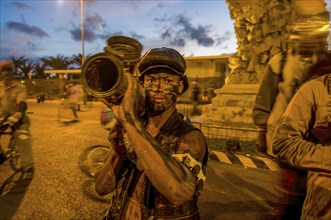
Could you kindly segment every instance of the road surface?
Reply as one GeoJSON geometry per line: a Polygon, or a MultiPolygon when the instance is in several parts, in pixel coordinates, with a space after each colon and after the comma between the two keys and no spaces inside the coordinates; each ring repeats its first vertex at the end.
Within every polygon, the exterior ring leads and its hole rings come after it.
{"type": "MultiPolygon", "coordinates": [[[[94,103],[93,108],[87,112],[78,112],[79,122],[67,125],[60,123],[57,119],[57,113],[60,105],[58,101],[47,101],[42,104],[37,104],[33,99],[29,104],[28,114],[32,121],[31,131],[33,143],[36,172],[34,178],[30,184],[18,186],[9,194],[0,199],[0,219],[16,219],[20,220],[27,219],[57,219],[99,219],[106,207],[106,203],[91,198],[84,193],[86,187],[93,179],[82,172],[79,165],[84,152],[90,145],[99,145],[108,146],[107,138],[108,132],[99,124],[99,115],[102,103],[94,103]]],[[[277,184],[280,173],[278,169],[268,169],[256,167],[250,167],[248,164],[222,161],[223,152],[216,157],[217,152],[210,151],[215,156],[209,160],[207,170],[207,181],[199,201],[199,206],[201,214],[201,219],[209,220],[216,219],[224,220],[249,219],[273,219],[278,213],[279,200],[282,190],[277,184]]],[[[6,164],[0,167],[1,177],[1,183],[11,173],[10,167],[6,164]]],[[[274,162],[269,162],[269,167],[277,168],[274,162]]]]}

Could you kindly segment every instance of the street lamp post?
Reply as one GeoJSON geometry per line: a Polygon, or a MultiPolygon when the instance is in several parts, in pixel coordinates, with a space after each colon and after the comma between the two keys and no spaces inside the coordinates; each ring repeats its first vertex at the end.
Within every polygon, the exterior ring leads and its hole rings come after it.
{"type": "Polygon", "coordinates": [[[82,58],[81,63],[82,61],[82,67],[84,63],[84,56],[85,58],[84,53],[84,0],[80,0],[81,16],[81,31],[82,47],[82,58]]]}

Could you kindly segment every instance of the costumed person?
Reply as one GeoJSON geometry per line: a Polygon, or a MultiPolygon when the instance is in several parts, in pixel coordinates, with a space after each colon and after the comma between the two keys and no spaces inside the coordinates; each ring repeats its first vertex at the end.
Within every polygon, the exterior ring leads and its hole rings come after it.
{"type": "Polygon", "coordinates": [[[303,85],[295,94],[282,117],[280,123],[276,129],[275,135],[273,139],[273,148],[274,152],[282,162],[287,163],[298,169],[306,170],[308,172],[307,181],[307,191],[301,214],[301,220],[307,220],[312,219],[327,220],[331,219],[331,53],[329,56],[314,66],[311,70],[312,74],[320,76],[314,78],[303,85]]]}
{"type": "Polygon", "coordinates": [[[109,139],[111,146],[104,165],[99,169],[95,176],[96,191],[101,195],[112,193],[113,197],[105,219],[182,219],[200,219],[197,202],[206,178],[205,170],[208,156],[207,144],[203,133],[185,120],[183,116],[176,111],[176,99],[188,89],[188,81],[185,74],[186,66],[184,58],[174,49],[162,47],[147,51],[138,64],[140,84],[131,74],[126,73],[128,78],[128,87],[120,104],[110,106],[118,123],[110,132],[109,139]],[[142,86],[145,90],[146,106],[145,114],[141,117],[137,117],[137,95],[142,86]]]}
{"type": "MultiPolygon", "coordinates": [[[[290,49],[286,52],[275,55],[269,62],[262,80],[253,109],[253,119],[255,124],[259,129],[259,134],[257,140],[258,150],[275,159],[277,158],[273,151],[272,139],[275,134],[275,130],[288,104],[300,85],[313,76],[309,72],[313,65],[324,59],[327,53],[327,38],[329,34],[329,13],[326,9],[326,3],[322,0],[307,0],[304,5],[301,1],[296,0],[291,3],[296,12],[296,17],[290,25],[291,34],[290,35],[290,49]]],[[[286,207],[283,211],[283,219],[299,219],[301,214],[301,209],[306,193],[306,171],[293,168],[280,161],[279,163],[283,171],[281,175],[281,185],[285,187],[287,191],[286,200],[286,207]]]]}
{"type": "Polygon", "coordinates": [[[2,119],[4,123],[14,127],[14,138],[16,146],[20,155],[20,160],[23,170],[25,174],[24,179],[32,179],[34,175],[34,164],[32,148],[30,129],[30,120],[26,113],[28,106],[26,101],[27,97],[26,87],[15,79],[14,76],[15,69],[12,63],[8,61],[1,61],[0,64],[0,119],[2,119]]]}

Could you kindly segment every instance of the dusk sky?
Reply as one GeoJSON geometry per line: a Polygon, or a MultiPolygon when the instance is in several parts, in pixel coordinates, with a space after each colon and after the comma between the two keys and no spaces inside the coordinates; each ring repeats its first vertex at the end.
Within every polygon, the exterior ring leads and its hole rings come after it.
{"type": "MultiPolygon", "coordinates": [[[[218,55],[232,53],[236,51],[237,46],[233,23],[230,17],[227,4],[224,0],[145,0],[84,0],[85,55],[103,52],[108,36],[121,35],[132,37],[140,41],[143,46],[143,53],[150,48],[166,46],[175,48],[185,56],[201,56],[218,55]]],[[[79,0],[27,0],[23,1],[9,0],[0,0],[0,60],[10,56],[30,58],[36,58],[61,55],[70,57],[82,53],[81,30],[81,8],[79,0]]]]}

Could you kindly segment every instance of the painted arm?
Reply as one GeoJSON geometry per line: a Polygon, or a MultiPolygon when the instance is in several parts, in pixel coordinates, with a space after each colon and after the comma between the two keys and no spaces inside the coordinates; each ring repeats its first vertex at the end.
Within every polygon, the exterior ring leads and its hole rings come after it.
{"type": "Polygon", "coordinates": [[[95,187],[96,191],[99,195],[103,196],[110,193],[115,189],[117,181],[118,180],[120,171],[123,164],[125,152],[125,147],[121,143],[122,139],[121,132],[118,125],[115,125],[111,130],[108,138],[110,142],[111,146],[105,158],[105,161],[103,165],[95,174],[95,187]]]}
{"type": "MultiPolygon", "coordinates": [[[[174,204],[179,205],[186,201],[191,200],[195,193],[197,182],[196,178],[188,167],[187,167],[174,157],[169,155],[162,150],[160,144],[152,137],[150,135],[138,120],[134,117],[130,115],[127,116],[128,121],[124,125],[125,130],[132,141],[133,147],[138,159],[138,167],[142,169],[155,188],[169,200],[174,204]]],[[[203,158],[206,152],[206,147],[205,140],[201,132],[196,131],[192,131],[187,134],[179,145],[178,154],[183,153],[189,153],[193,158],[202,163],[203,158]]]]}
{"type": "MultiPolygon", "coordinates": [[[[192,199],[196,189],[197,179],[187,167],[177,159],[168,154],[163,151],[159,143],[148,132],[137,117],[137,108],[136,97],[138,86],[138,84],[132,76],[128,76],[129,86],[120,106],[112,106],[114,114],[118,121],[120,121],[128,136],[138,160],[137,166],[144,171],[146,175],[156,189],[174,204],[179,205],[184,202],[192,199]]],[[[201,132],[193,131],[186,135],[179,145],[179,149],[177,153],[188,152],[197,160],[201,162],[206,152],[206,146],[204,137],[201,132]]]]}

